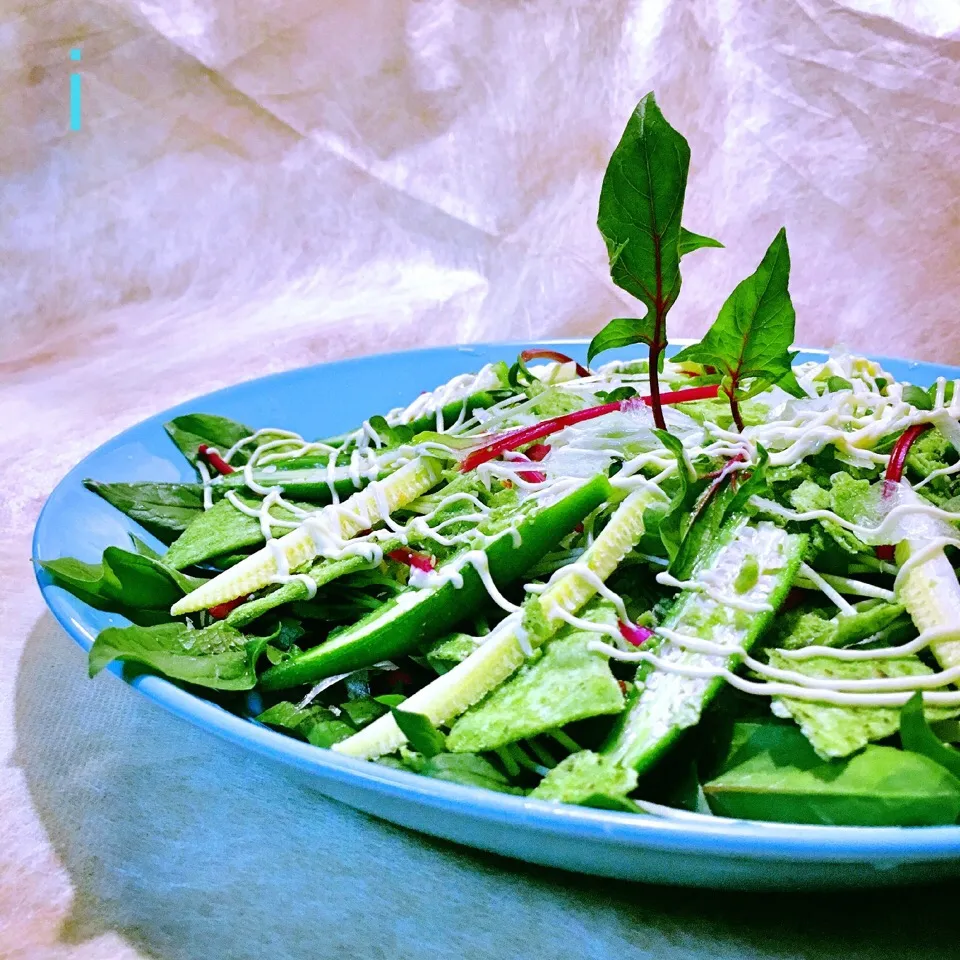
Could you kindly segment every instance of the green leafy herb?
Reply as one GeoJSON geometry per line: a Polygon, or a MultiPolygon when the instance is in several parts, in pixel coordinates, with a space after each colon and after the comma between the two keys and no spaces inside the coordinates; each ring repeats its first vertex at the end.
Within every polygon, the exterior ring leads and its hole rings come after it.
{"type": "Polygon", "coordinates": [[[40,562],[41,566],[50,574],[55,583],[95,608],[121,614],[137,624],[149,625],[171,621],[169,607],[204,581],[172,570],[160,561],[142,553],[133,553],[118,547],[107,547],[100,564],[90,564],[71,558],[40,562]]]}
{"type": "Polygon", "coordinates": [[[674,359],[678,361],[692,361],[715,367],[723,374],[721,389],[728,395],[734,420],[740,430],[744,427],[739,408],[740,402],[753,396],[792,373],[792,363],[796,354],[789,351],[794,339],[795,313],[788,289],[790,259],[785,230],[781,229],[767,251],[756,272],[738,284],[721,309],[717,319],[700,342],[681,350],[674,359]]]}
{"type": "Polygon", "coordinates": [[[904,749],[926,756],[948,770],[955,776],[960,778],[960,751],[941,742],[928,724],[923,704],[922,695],[918,690],[902,708],[900,719],[900,736],[904,749]]]}
{"type": "Polygon", "coordinates": [[[826,387],[829,392],[839,392],[853,389],[852,383],[848,380],[842,377],[836,376],[830,376],[826,382],[826,387]]]}
{"type": "Polygon", "coordinates": [[[399,728],[403,732],[412,748],[423,756],[429,758],[445,751],[446,744],[445,737],[431,722],[426,716],[397,707],[391,707],[391,712],[399,728]]]}
{"type": "Polygon", "coordinates": [[[678,246],[679,254],[681,258],[694,251],[704,248],[723,248],[724,246],[721,242],[709,237],[700,235],[681,227],[678,246]]]}
{"type": "Polygon", "coordinates": [[[123,483],[107,483],[86,479],[84,486],[130,517],[165,544],[171,544],[203,510],[203,487],[199,484],[141,482],[123,483]]]}
{"type": "Polygon", "coordinates": [[[290,702],[285,701],[276,704],[256,718],[259,722],[297,735],[315,746],[327,748],[351,736],[355,731],[354,726],[336,717],[328,708],[312,705],[302,708],[290,702]]]}
{"type": "Polygon", "coordinates": [[[691,481],[687,470],[684,449],[681,441],[665,430],[654,430],[655,434],[664,446],[674,454],[678,464],[676,478],[678,486],[664,516],[660,521],[659,530],[660,539],[671,561],[676,557],[692,516],[692,508],[704,486],[691,481]]]}
{"type": "Polygon", "coordinates": [[[409,442],[415,434],[415,429],[409,425],[402,424],[391,426],[383,416],[377,415],[369,419],[370,427],[377,433],[385,447],[396,447],[409,442]]]}
{"type": "Polygon", "coordinates": [[[251,690],[256,682],[256,662],[271,637],[248,637],[223,622],[198,630],[180,622],[147,627],[107,628],[99,634],[89,654],[89,672],[92,677],[115,659],[135,662],[155,670],[170,678],[220,690],[251,690]]]}
{"type": "MultiPolygon", "coordinates": [[[[254,431],[244,425],[225,417],[206,414],[189,414],[177,417],[164,425],[166,431],[183,454],[191,463],[196,464],[198,460],[198,448],[202,443],[215,448],[223,454],[241,440],[252,435],[254,431]]],[[[240,464],[245,463],[251,448],[238,451],[234,462],[240,464]]]]}
{"type": "MultiPolygon", "coordinates": [[[[587,363],[604,350],[641,342],[648,345],[650,353],[650,385],[655,423],[660,430],[666,428],[659,400],[659,370],[666,343],[666,316],[681,290],[680,261],[681,218],[690,158],[689,144],[664,118],[651,92],[639,102],[607,167],[600,195],[598,226],[607,246],[613,282],[643,302],[648,310],[642,319],[613,319],[590,343],[587,363]]],[[[688,234],[688,249],[705,245],[688,234]]]]}
{"type": "Polygon", "coordinates": [[[921,387],[911,384],[904,384],[901,395],[903,400],[920,410],[930,411],[933,407],[933,400],[929,393],[921,387]]]}
{"type": "Polygon", "coordinates": [[[746,737],[735,738],[734,752],[718,776],[703,786],[705,795],[715,814],[737,818],[829,825],[898,826],[953,824],[960,813],[960,780],[927,757],[889,747],[872,745],[846,760],[822,761],[797,727],[774,724],[751,725],[746,737]]]}

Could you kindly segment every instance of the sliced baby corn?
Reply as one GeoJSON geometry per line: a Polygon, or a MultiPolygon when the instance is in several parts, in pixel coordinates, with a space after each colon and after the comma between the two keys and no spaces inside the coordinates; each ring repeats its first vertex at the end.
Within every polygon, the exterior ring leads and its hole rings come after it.
{"type": "Polygon", "coordinates": [[[931,641],[930,648],[940,664],[946,669],[960,665],[960,584],[951,564],[942,547],[932,549],[922,541],[904,540],[896,547],[896,559],[903,569],[897,589],[897,597],[907,610],[919,632],[937,631],[938,638],[931,641]]]}
{"type": "MultiPolygon", "coordinates": [[[[524,663],[531,648],[538,646],[565,624],[564,615],[576,614],[598,591],[598,582],[607,579],[644,533],[643,515],[648,504],[663,495],[654,487],[635,489],[621,504],[606,527],[577,563],[572,565],[540,595],[540,602],[548,629],[526,637],[522,628],[522,612],[513,613],[501,622],[477,650],[447,673],[440,676],[404,702],[403,709],[427,716],[435,726],[447,723],[476,703],[509,677],[524,663]]],[[[335,745],[333,749],[352,756],[371,759],[394,752],[407,740],[390,714],[386,714],[350,738],[335,745]]]]}
{"type": "Polygon", "coordinates": [[[201,586],[175,603],[171,609],[172,616],[199,611],[236,599],[268,585],[281,568],[293,570],[319,555],[324,541],[337,544],[378,523],[391,513],[427,492],[440,481],[442,469],[440,461],[427,457],[418,457],[385,479],[374,482],[339,505],[330,505],[322,509],[296,529],[282,537],[270,542],[263,548],[201,586]]]}

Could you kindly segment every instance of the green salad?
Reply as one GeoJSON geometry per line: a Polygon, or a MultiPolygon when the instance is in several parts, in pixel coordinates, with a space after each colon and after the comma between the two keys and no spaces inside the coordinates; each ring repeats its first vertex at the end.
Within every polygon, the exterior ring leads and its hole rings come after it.
{"type": "Polygon", "coordinates": [[[194,483],[86,481],[88,488],[141,525],[163,552],[136,536],[128,547],[109,546],[98,565],[67,558],[42,562],[54,583],[132,625],[103,629],[89,653],[91,676],[116,659],[158,672],[257,722],[321,748],[440,779],[548,801],[662,816],[705,815],[817,824],[918,826],[955,823],[960,813],[960,642],[960,588],[954,566],[960,539],[960,396],[953,381],[924,386],[898,381],[874,361],[844,353],[797,364],[787,236],[780,230],[756,269],[729,294],[702,340],[667,357],[667,316],[680,291],[682,257],[718,243],[681,226],[690,150],[648,94],[633,113],[603,179],[598,218],[616,284],[643,303],[642,317],[613,318],[590,343],[586,366],[556,351],[535,349],[450,380],[401,408],[371,416],[352,432],[319,440],[200,413],[167,423],[170,438],[197,471],[194,483]],[[646,348],[639,359],[594,363],[602,352],[638,345],[646,348]]]}

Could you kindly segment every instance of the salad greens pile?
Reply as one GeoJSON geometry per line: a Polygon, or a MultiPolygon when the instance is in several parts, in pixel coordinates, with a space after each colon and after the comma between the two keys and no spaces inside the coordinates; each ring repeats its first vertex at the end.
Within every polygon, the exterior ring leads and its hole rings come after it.
{"type": "Polygon", "coordinates": [[[667,359],[666,318],[681,289],[680,259],[696,249],[722,246],[681,226],[690,150],[648,94],[632,116],[603,180],[598,223],[608,249],[613,280],[646,306],[642,318],[614,318],[589,344],[588,363],[609,349],[645,344],[648,356],[588,368],[553,350],[533,350],[453,379],[400,408],[368,418],[355,431],[316,441],[203,413],[175,418],[166,431],[197,473],[195,483],[87,482],[88,488],[137,522],[154,539],[107,547],[98,565],[67,558],[42,562],[53,582],[93,606],[130,621],[102,631],[89,654],[91,675],[117,659],[185,684],[250,719],[323,748],[448,781],[552,801],[671,817],[675,811],[801,823],[912,826],[955,823],[960,812],[960,656],[960,586],[955,569],[960,513],[960,392],[943,378],[928,388],[897,381],[875,362],[845,354],[797,365],[787,235],[780,230],[754,272],[735,287],[702,340],[667,359]]]}

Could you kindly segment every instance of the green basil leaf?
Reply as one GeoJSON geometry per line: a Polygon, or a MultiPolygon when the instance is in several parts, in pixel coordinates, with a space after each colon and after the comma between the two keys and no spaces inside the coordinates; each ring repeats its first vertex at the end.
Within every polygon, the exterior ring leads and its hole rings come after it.
{"type": "Polygon", "coordinates": [[[444,735],[434,727],[430,720],[424,715],[404,710],[398,707],[391,707],[391,712],[398,726],[406,737],[411,747],[423,756],[429,758],[444,752],[446,744],[444,735]]]}
{"type": "Polygon", "coordinates": [[[587,359],[588,365],[598,354],[612,349],[616,349],[642,342],[650,346],[656,335],[655,319],[649,314],[643,318],[616,318],[608,322],[600,332],[594,336],[588,348],[587,359]]]}
{"type": "Polygon", "coordinates": [[[683,257],[690,253],[703,248],[723,248],[724,244],[712,238],[697,234],[681,226],[678,248],[680,257],[683,257]]]}
{"type": "Polygon", "coordinates": [[[745,399],[792,373],[793,354],[789,350],[794,338],[795,312],[788,290],[790,260],[785,229],[781,229],[767,251],[757,270],[738,285],[722,307],[716,320],[699,343],[686,347],[674,357],[675,361],[692,361],[716,367],[724,374],[728,385],[725,391],[734,399],[745,399]],[[755,381],[751,387],[745,389],[744,382],[755,381]]]}
{"type": "Polygon", "coordinates": [[[597,223],[608,250],[612,281],[645,304],[648,312],[642,321],[615,320],[593,339],[588,352],[588,364],[600,351],[639,342],[647,343],[658,353],[666,343],[665,316],[681,291],[680,250],[681,218],[691,152],[686,141],[664,118],[651,92],[639,102],[608,165],[601,190],[597,223]]]}

